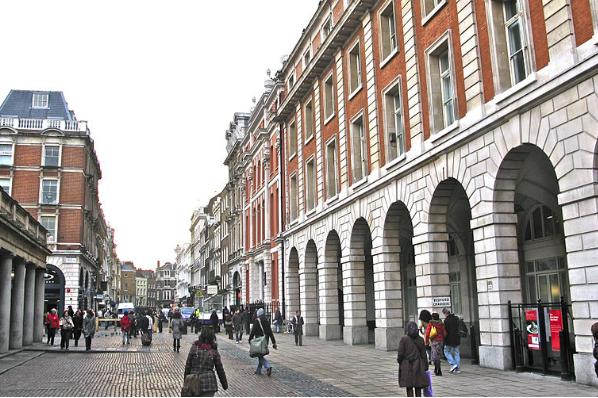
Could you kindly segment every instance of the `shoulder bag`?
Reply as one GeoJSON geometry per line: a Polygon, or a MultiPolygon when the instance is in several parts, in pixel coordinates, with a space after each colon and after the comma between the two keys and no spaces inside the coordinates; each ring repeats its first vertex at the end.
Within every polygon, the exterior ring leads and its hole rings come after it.
{"type": "Polygon", "coordinates": [[[266,336],[264,329],[259,318],[258,317],[258,321],[262,330],[263,336],[254,337],[250,343],[250,348],[249,352],[251,358],[255,357],[264,356],[269,354],[268,343],[268,336],[266,336]]]}

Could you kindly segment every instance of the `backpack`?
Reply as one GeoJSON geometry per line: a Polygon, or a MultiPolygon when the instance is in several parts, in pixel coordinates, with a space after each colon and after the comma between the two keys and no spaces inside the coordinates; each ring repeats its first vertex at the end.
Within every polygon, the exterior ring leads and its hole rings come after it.
{"type": "Polygon", "coordinates": [[[432,325],[430,330],[430,334],[429,335],[430,339],[434,339],[437,335],[438,334],[437,331],[436,327],[432,325]]]}
{"type": "Polygon", "coordinates": [[[460,318],[459,319],[457,325],[458,333],[461,338],[467,338],[468,336],[468,330],[466,325],[464,321],[460,318]]]}

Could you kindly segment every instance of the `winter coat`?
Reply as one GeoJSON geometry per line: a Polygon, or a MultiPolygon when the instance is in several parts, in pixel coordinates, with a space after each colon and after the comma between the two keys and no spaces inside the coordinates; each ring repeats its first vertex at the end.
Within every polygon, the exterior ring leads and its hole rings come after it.
{"type": "Polygon", "coordinates": [[[298,316],[294,316],[292,320],[294,334],[301,335],[304,323],[304,320],[302,316],[296,317],[298,316]]]}
{"type": "Polygon", "coordinates": [[[60,319],[60,326],[61,330],[71,330],[71,332],[74,328],[74,326],[73,319],[69,316],[68,315],[61,318],[60,319]]]}
{"type": "Polygon", "coordinates": [[[140,330],[144,330],[144,331],[149,329],[150,322],[147,316],[143,316],[139,318],[139,323],[138,328],[139,326],[140,330]]]}
{"type": "Polygon", "coordinates": [[[77,313],[73,316],[74,330],[82,330],[83,324],[83,316],[81,315],[77,315],[77,313]]]}
{"type": "Polygon", "coordinates": [[[181,339],[182,337],[182,330],[184,327],[184,321],[180,318],[173,318],[171,322],[171,327],[174,340],[175,339],[181,339]]]}
{"type": "Polygon", "coordinates": [[[49,313],[47,316],[47,320],[50,328],[53,329],[59,329],[60,327],[60,323],[59,318],[57,314],[49,313]]]}
{"type": "Polygon", "coordinates": [[[243,326],[243,321],[242,314],[240,313],[238,314],[234,314],[232,318],[233,325],[235,330],[241,330],[243,326]]]}
{"type": "Polygon", "coordinates": [[[222,387],[226,390],[228,385],[225,373],[219,353],[215,347],[206,344],[202,344],[195,342],[191,348],[186,361],[184,376],[191,374],[198,374],[200,379],[200,392],[213,392],[218,391],[218,386],[214,370],[215,368],[222,387]]]}
{"type": "Polygon", "coordinates": [[[276,341],[270,325],[268,321],[266,320],[265,316],[263,316],[253,322],[253,326],[251,330],[249,338],[249,343],[254,337],[258,337],[266,335],[272,343],[272,344],[276,344],[276,341]],[[261,321],[261,326],[259,325],[261,321]],[[263,331],[262,329],[263,326],[263,331]]]}
{"type": "Polygon", "coordinates": [[[83,323],[83,333],[85,337],[93,337],[95,333],[96,325],[96,318],[93,316],[90,317],[88,316],[84,318],[83,323]]]}
{"type": "Polygon", "coordinates": [[[444,321],[445,335],[445,339],[444,344],[450,346],[459,346],[461,338],[459,334],[458,325],[459,320],[458,317],[451,313],[446,318],[444,321]]]}
{"type": "Polygon", "coordinates": [[[425,335],[424,339],[425,341],[425,345],[430,345],[430,341],[439,342],[443,342],[446,334],[444,326],[441,320],[431,320],[428,324],[425,330],[425,335]],[[436,328],[436,336],[433,338],[429,337],[433,326],[436,328]]]}
{"type": "Polygon", "coordinates": [[[274,320],[278,323],[276,324],[282,325],[282,321],[283,321],[282,315],[280,311],[281,310],[276,310],[274,320]]]}
{"type": "Polygon", "coordinates": [[[402,337],[399,343],[397,361],[399,364],[399,370],[398,379],[400,387],[413,388],[423,388],[428,386],[428,380],[425,372],[428,368],[428,360],[423,340],[417,333],[413,336],[407,335],[402,337]]]}
{"type": "Polygon", "coordinates": [[[211,320],[212,325],[218,325],[219,321],[219,320],[218,316],[216,312],[213,312],[210,317],[210,322],[211,320]]]}
{"type": "Polygon", "coordinates": [[[123,316],[120,322],[120,326],[122,331],[126,332],[130,331],[132,326],[132,322],[130,318],[127,316],[123,316]]]}

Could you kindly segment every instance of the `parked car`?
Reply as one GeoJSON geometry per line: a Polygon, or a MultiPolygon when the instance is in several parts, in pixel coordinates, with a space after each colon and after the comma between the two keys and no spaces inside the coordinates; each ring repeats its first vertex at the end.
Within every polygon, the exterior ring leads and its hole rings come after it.
{"type": "Polygon", "coordinates": [[[124,302],[126,303],[119,303],[117,309],[118,319],[120,320],[123,316],[125,311],[131,312],[135,308],[134,304],[129,302],[130,303],[124,302]]]}

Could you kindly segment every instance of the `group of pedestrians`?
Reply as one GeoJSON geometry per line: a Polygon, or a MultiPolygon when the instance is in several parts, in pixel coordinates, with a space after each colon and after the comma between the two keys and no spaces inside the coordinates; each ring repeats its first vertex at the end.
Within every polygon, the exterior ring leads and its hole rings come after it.
{"type": "Polygon", "coordinates": [[[96,319],[93,310],[77,310],[75,313],[70,305],[67,310],[64,310],[63,315],[59,318],[56,308],[53,308],[46,314],[44,322],[46,328],[47,344],[53,346],[55,341],[55,337],[58,330],[60,330],[60,346],[61,350],[69,350],[70,340],[74,338],[75,347],[78,347],[79,339],[83,333],[87,351],[91,350],[91,344],[95,333],[96,325],[96,319]]]}

